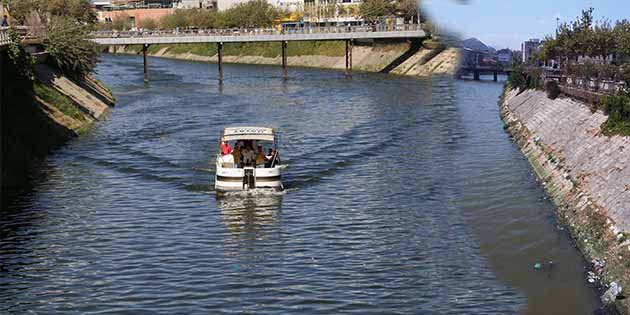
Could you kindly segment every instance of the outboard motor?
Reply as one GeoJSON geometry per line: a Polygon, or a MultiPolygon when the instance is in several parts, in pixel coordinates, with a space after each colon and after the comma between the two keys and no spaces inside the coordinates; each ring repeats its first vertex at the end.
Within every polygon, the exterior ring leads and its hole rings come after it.
{"type": "Polygon", "coordinates": [[[245,186],[247,186],[247,190],[256,188],[255,181],[254,168],[249,168],[251,169],[244,169],[243,186],[245,190],[245,186]]]}

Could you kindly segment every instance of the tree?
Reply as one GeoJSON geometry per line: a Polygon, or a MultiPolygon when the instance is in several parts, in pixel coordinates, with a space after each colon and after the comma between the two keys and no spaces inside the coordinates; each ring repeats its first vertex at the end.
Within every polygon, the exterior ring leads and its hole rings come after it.
{"type": "Polygon", "coordinates": [[[187,16],[185,10],[176,10],[173,14],[164,16],[161,18],[159,23],[161,28],[166,29],[175,29],[178,27],[184,27],[188,26],[187,16]]]}
{"type": "Polygon", "coordinates": [[[601,56],[605,60],[616,51],[616,43],[614,34],[613,29],[609,21],[604,21],[599,23],[593,27],[589,56],[594,57],[601,56]]]}
{"type": "Polygon", "coordinates": [[[49,63],[70,78],[79,79],[91,72],[94,68],[98,52],[96,44],[88,40],[90,28],[75,18],[69,17],[54,16],[48,24],[47,29],[48,38],[47,49],[49,56],[49,63]]]}
{"type": "Polygon", "coordinates": [[[624,19],[625,20],[618,21],[615,26],[613,31],[613,35],[616,41],[616,52],[618,57],[625,58],[630,58],[630,20],[624,19]]]}
{"type": "Polygon", "coordinates": [[[55,16],[70,16],[83,23],[92,24],[96,22],[96,16],[91,8],[91,4],[89,0],[4,0],[10,10],[11,16],[17,20],[20,24],[24,23],[33,10],[42,18],[48,14],[55,16]]]}
{"type": "Polygon", "coordinates": [[[125,31],[131,29],[133,25],[132,24],[129,16],[125,13],[121,14],[118,14],[112,19],[111,28],[115,30],[121,31],[125,31]]]}
{"type": "Polygon", "coordinates": [[[376,21],[379,17],[388,16],[392,15],[394,11],[394,8],[391,3],[385,0],[366,0],[359,6],[361,16],[366,20],[371,21],[376,21]]]}
{"type": "Polygon", "coordinates": [[[153,19],[147,18],[143,18],[145,19],[140,20],[139,25],[142,29],[150,30],[154,30],[158,28],[158,26],[157,22],[153,19]]]}
{"type": "Polygon", "coordinates": [[[397,5],[396,14],[400,16],[405,18],[405,20],[410,21],[415,21],[420,13],[419,8],[418,9],[419,4],[417,0],[399,0],[397,5]]]}
{"type": "Polygon", "coordinates": [[[220,12],[218,24],[224,27],[243,27],[247,28],[260,27],[267,27],[272,25],[274,21],[282,15],[282,12],[264,0],[252,0],[252,1],[241,3],[221,13],[220,12]]]}

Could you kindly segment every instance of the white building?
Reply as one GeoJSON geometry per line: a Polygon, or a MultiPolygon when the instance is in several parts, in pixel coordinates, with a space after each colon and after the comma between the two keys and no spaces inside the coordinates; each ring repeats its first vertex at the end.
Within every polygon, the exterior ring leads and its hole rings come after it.
{"type": "Polygon", "coordinates": [[[174,2],[174,7],[178,8],[179,9],[216,9],[218,5],[217,0],[178,0],[176,4],[174,2]]]}
{"type": "MultiPolygon", "coordinates": [[[[299,11],[303,10],[304,6],[304,0],[267,0],[268,3],[278,8],[292,12],[299,11]]],[[[251,0],[218,0],[218,11],[224,11],[231,8],[236,5],[250,1],[251,0]]]]}
{"type": "Polygon", "coordinates": [[[274,6],[283,10],[291,12],[302,11],[304,7],[304,0],[270,0],[269,3],[274,6]]]}

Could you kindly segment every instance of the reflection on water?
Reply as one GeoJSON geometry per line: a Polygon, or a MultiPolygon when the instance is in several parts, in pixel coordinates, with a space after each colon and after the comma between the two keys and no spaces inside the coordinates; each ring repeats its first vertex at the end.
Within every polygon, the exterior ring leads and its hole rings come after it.
{"type": "Polygon", "coordinates": [[[113,90],[119,104],[86,135],[70,142],[44,162],[32,189],[3,210],[0,216],[0,314],[205,314],[209,313],[322,314],[589,314],[598,306],[594,292],[584,284],[582,259],[565,236],[556,230],[551,207],[517,148],[504,133],[496,105],[500,84],[460,81],[438,77],[429,80],[362,73],[347,81],[342,72],[295,68],[286,82],[277,67],[229,65],[225,69],[225,84],[219,89],[211,65],[161,59],[151,59],[151,84],[143,86],[142,60],[136,56],[104,56],[97,75],[113,90]],[[282,160],[292,166],[283,173],[284,194],[213,196],[213,168],[219,132],[229,125],[266,125],[283,133],[282,160]],[[555,261],[553,273],[534,273],[531,266],[536,261],[555,261]]]}
{"type": "Polygon", "coordinates": [[[229,193],[221,196],[217,195],[216,204],[220,212],[220,220],[225,226],[229,233],[238,238],[254,240],[259,240],[265,238],[265,231],[275,224],[280,215],[283,193],[258,193],[246,192],[244,193],[229,193]]]}

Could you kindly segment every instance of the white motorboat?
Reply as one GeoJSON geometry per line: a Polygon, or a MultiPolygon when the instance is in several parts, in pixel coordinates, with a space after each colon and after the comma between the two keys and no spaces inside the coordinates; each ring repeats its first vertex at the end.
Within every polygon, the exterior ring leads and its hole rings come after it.
{"type": "Polygon", "coordinates": [[[216,161],[215,190],[219,192],[244,191],[255,189],[263,189],[282,190],[281,173],[283,166],[280,161],[278,149],[279,138],[272,128],[260,127],[229,127],[224,129],[220,139],[221,146],[229,145],[229,150],[219,148],[216,161]],[[257,152],[262,149],[264,158],[257,152]]]}

